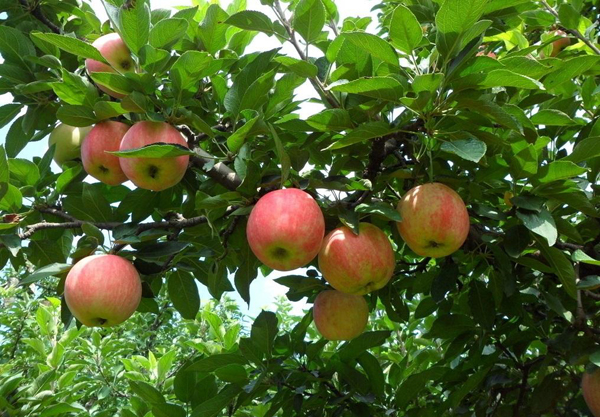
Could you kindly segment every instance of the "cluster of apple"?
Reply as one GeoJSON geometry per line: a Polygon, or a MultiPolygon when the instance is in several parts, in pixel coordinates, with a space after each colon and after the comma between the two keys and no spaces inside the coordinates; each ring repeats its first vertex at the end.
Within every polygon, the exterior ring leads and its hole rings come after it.
{"type": "Polygon", "coordinates": [[[51,134],[49,140],[49,145],[55,145],[55,160],[60,166],[69,159],[81,158],[85,171],[91,176],[108,185],[118,185],[130,179],[137,187],[156,191],[160,191],[176,185],[183,177],[188,166],[189,156],[185,155],[176,157],[162,158],[119,157],[109,152],[124,151],[140,148],[157,143],[174,144],[189,148],[180,132],[172,126],[163,122],[139,121],[132,126],[116,121],[103,121],[90,128],[77,128],[60,123],[51,134]]]}
{"type": "MultiPolygon", "coordinates": [[[[390,241],[384,232],[376,226],[369,223],[360,223],[358,235],[346,226],[338,227],[325,236],[325,219],[317,203],[308,193],[298,189],[283,189],[269,192],[259,200],[251,212],[247,227],[247,238],[250,248],[260,261],[274,270],[287,271],[305,266],[318,256],[318,265],[323,277],[333,288],[320,293],[314,301],[313,316],[317,328],[323,337],[329,340],[350,340],[361,334],[367,325],[369,310],[364,295],[384,287],[392,277],[396,264],[394,252],[390,241]]],[[[441,257],[449,255],[462,246],[469,232],[469,217],[464,202],[454,190],[440,183],[431,183],[415,187],[404,196],[397,208],[403,220],[396,224],[400,234],[409,247],[417,254],[426,257],[441,257]]]]}

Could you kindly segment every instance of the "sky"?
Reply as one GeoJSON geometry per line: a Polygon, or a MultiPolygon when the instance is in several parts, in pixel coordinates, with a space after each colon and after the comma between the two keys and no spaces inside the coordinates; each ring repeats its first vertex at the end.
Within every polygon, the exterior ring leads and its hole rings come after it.
{"type": "MultiPolygon", "coordinates": [[[[305,268],[296,271],[282,272],[273,272],[267,277],[259,276],[252,284],[250,288],[251,301],[249,308],[237,293],[226,293],[231,297],[237,300],[242,312],[254,317],[263,309],[274,310],[274,302],[277,297],[285,295],[287,288],[276,283],[273,279],[289,275],[305,275],[305,268]]],[[[347,17],[362,17],[371,16],[373,20],[371,28],[375,28],[376,14],[369,11],[375,3],[371,0],[345,0],[339,3],[340,23],[347,17]]],[[[259,33],[246,50],[246,53],[269,50],[278,47],[282,47],[281,53],[298,58],[295,49],[289,44],[282,45],[276,38],[259,33]]],[[[47,148],[47,139],[36,142],[30,143],[17,157],[30,160],[35,156],[42,156],[47,148]]],[[[151,0],[152,9],[163,8],[167,9],[176,6],[192,6],[192,2],[183,0],[151,0]]],[[[296,90],[297,99],[309,99],[317,96],[310,84],[307,82],[296,90]]],[[[277,19],[268,7],[261,5],[259,0],[247,0],[247,10],[258,10],[268,15],[273,20],[277,19]]],[[[301,117],[305,118],[322,110],[318,104],[304,103],[299,113],[301,117]]],[[[91,4],[101,21],[108,20],[100,0],[91,0],[91,4]]],[[[301,315],[307,306],[305,299],[293,304],[292,314],[301,315]]],[[[203,285],[199,285],[202,304],[211,298],[207,290],[203,285]]],[[[0,95],[0,106],[12,102],[12,96],[8,94],[0,95]]],[[[0,128],[0,143],[4,144],[9,127],[0,128]]],[[[226,0],[219,2],[224,9],[231,1],[226,0]]],[[[53,163],[52,169],[55,173],[61,169],[53,163]]],[[[320,52],[316,50],[311,50],[313,56],[319,56],[320,52]]],[[[89,176],[85,181],[93,181],[89,176]]],[[[212,0],[214,4],[219,0],[212,0]]]]}

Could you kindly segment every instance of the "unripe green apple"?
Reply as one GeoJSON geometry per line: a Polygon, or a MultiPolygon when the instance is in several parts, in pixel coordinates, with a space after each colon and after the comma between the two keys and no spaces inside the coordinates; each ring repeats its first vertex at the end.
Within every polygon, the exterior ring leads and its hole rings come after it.
{"type": "Polygon", "coordinates": [[[359,223],[359,235],[354,234],[351,229],[345,226],[336,229],[329,233],[325,238],[318,257],[319,268],[323,276],[336,290],[351,294],[366,294],[385,286],[392,276],[395,268],[395,258],[393,248],[386,234],[376,226],[369,223],[359,223]]]}
{"type": "Polygon", "coordinates": [[[124,123],[113,121],[104,121],[94,126],[86,137],[81,148],[81,157],[84,168],[88,174],[104,183],[111,185],[117,185],[125,182],[127,178],[121,168],[119,158],[107,152],[119,151],[122,139],[130,127],[124,123]]]}
{"type": "MultiPolygon", "coordinates": [[[[95,40],[92,44],[106,60],[110,65],[91,59],[86,59],[85,64],[88,74],[99,72],[120,73],[135,72],[135,63],[132,58],[130,51],[119,35],[115,32],[102,36],[95,40]]],[[[103,85],[97,85],[100,89],[115,98],[123,98],[124,95],[113,91],[103,85]]]]}
{"type": "Polygon", "coordinates": [[[350,340],[360,335],[364,330],[367,324],[369,312],[367,303],[363,296],[344,293],[336,290],[325,290],[316,297],[313,308],[313,318],[318,331],[324,338],[332,341],[339,340],[350,340]]]}
{"type": "Polygon", "coordinates": [[[61,167],[65,162],[79,158],[80,158],[81,146],[85,137],[93,127],[76,127],[60,123],[57,125],[50,135],[48,145],[49,147],[55,144],[54,161],[61,167]]]}
{"type": "Polygon", "coordinates": [[[414,188],[404,195],[397,208],[403,220],[397,223],[399,233],[410,248],[420,256],[437,258],[452,254],[462,246],[469,233],[469,216],[464,202],[456,192],[444,184],[438,183],[428,183],[414,188]]]}
{"type": "Polygon", "coordinates": [[[125,321],[134,313],[140,303],[142,291],[140,276],[132,263],[120,256],[104,254],[89,256],[78,261],[69,272],[65,281],[64,295],[66,303],[74,317],[87,326],[112,327],[125,321]]]}
{"type": "Polygon", "coordinates": [[[600,369],[597,369],[592,373],[585,372],[582,379],[582,389],[584,398],[589,409],[595,417],[600,417],[600,369]]]}
{"type": "MultiPolygon", "coordinates": [[[[162,191],[179,183],[187,170],[189,159],[188,155],[174,157],[154,158],[119,158],[121,167],[127,178],[140,188],[157,191],[162,191]]],[[[120,151],[135,149],[156,143],[177,144],[188,149],[188,145],[179,131],[169,124],[162,122],[141,121],[135,124],[129,129],[122,139],[120,147],[120,151]]]]}
{"type": "Polygon", "coordinates": [[[283,271],[293,270],[304,266],[313,260],[319,251],[325,231],[325,221],[320,208],[314,199],[307,193],[299,189],[291,188],[272,191],[261,197],[251,212],[246,230],[248,243],[253,252],[261,262],[273,269],[283,271]]]}

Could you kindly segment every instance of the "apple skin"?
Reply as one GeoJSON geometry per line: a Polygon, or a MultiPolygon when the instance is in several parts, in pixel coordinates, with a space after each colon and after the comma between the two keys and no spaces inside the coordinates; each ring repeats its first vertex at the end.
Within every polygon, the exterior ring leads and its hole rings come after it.
{"type": "Polygon", "coordinates": [[[465,205],[458,193],[442,183],[428,183],[414,188],[404,195],[397,208],[402,218],[402,222],[396,222],[400,234],[409,247],[417,254],[424,257],[431,257],[436,258],[450,255],[461,247],[466,239],[469,232],[469,216],[465,205]]]}
{"type": "Polygon", "coordinates": [[[65,162],[79,158],[80,158],[81,148],[83,142],[86,136],[93,127],[76,127],[60,123],[56,127],[49,136],[48,147],[55,145],[54,161],[61,167],[65,162]]]}
{"type": "Polygon", "coordinates": [[[585,372],[583,376],[582,381],[582,389],[584,398],[587,405],[589,409],[595,417],[600,417],[600,369],[598,369],[592,373],[585,372]]]}
{"type": "Polygon", "coordinates": [[[123,137],[129,129],[129,126],[123,123],[114,121],[104,121],[94,126],[86,137],[81,148],[81,157],[84,168],[88,174],[102,182],[109,185],[118,185],[126,181],[127,177],[121,168],[119,157],[105,152],[118,151],[123,137]]]}
{"type": "Polygon", "coordinates": [[[359,223],[359,235],[354,234],[350,228],[343,226],[332,231],[325,238],[318,257],[319,268],[323,276],[332,287],[345,293],[361,295],[366,294],[383,287],[388,283],[393,274],[395,267],[395,258],[393,248],[386,234],[376,226],[368,223],[359,223]]]}
{"type": "MultiPolygon", "coordinates": [[[[92,44],[106,60],[110,65],[91,59],[86,59],[85,64],[88,74],[96,72],[122,73],[135,72],[135,63],[132,58],[130,51],[119,35],[115,32],[102,36],[95,40],[92,44]]],[[[115,98],[122,98],[126,96],[113,91],[99,84],[98,88],[115,98]]]]}
{"type": "Polygon", "coordinates": [[[260,198],[250,214],[246,231],[248,243],[252,251],[262,263],[275,270],[288,271],[302,267],[312,261],[318,253],[322,243],[325,231],[325,221],[320,208],[314,199],[307,193],[299,189],[291,188],[272,191],[260,198]]]}
{"type": "Polygon", "coordinates": [[[70,311],[80,322],[87,326],[112,327],[125,321],[134,313],[140,303],[142,291],[141,281],[137,271],[130,261],[118,256],[102,254],[89,256],[76,263],[69,272],[65,281],[64,297],[70,311]]]}
{"type": "Polygon", "coordinates": [[[561,38],[556,40],[552,43],[552,50],[550,54],[550,57],[555,57],[565,48],[570,45],[571,41],[570,40],[563,31],[555,31],[554,34],[556,36],[561,36],[561,38]]]}
{"type": "Polygon", "coordinates": [[[333,341],[342,340],[350,340],[360,335],[364,330],[368,321],[369,312],[367,303],[363,296],[344,293],[336,290],[325,290],[316,297],[313,308],[313,318],[318,331],[325,339],[333,341]]]}
{"type": "MultiPolygon", "coordinates": [[[[187,170],[189,159],[188,155],[175,157],[155,158],[119,158],[121,167],[127,178],[140,188],[156,191],[162,191],[179,183],[187,170]]],[[[135,124],[130,128],[122,139],[120,147],[121,151],[139,148],[156,143],[176,144],[188,148],[188,145],[179,131],[169,124],[162,122],[141,121],[135,124]]]]}

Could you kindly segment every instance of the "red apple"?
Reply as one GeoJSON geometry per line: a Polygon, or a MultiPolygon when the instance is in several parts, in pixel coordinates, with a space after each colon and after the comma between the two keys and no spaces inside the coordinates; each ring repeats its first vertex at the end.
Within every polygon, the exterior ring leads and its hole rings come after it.
{"type": "Polygon", "coordinates": [[[582,379],[582,389],[584,398],[587,405],[589,409],[595,417],[600,417],[600,369],[596,369],[596,371],[592,373],[585,372],[582,379]]]}
{"type": "Polygon", "coordinates": [[[115,255],[93,255],[85,258],[76,263],[69,272],[66,279],[64,292],[65,300],[73,316],[86,326],[112,327],[125,321],[134,313],[140,303],[142,290],[139,274],[130,261],[115,255]]]}
{"type": "MultiPolygon", "coordinates": [[[[111,33],[100,37],[95,41],[92,44],[106,60],[110,65],[91,59],[86,59],[85,64],[88,74],[96,72],[122,73],[135,72],[135,64],[133,60],[129,49],[117,33],[111,33]]],[[[104,86],[98,85],[100,89],[115,98],[123,98],[125,95],[115,92],[104,86]]]]}
{"type": "Polygon", "coordinates": [[[363,296],[344,293],[336,290],[327,290],[320,293],[315,300],[313,310],[313,318],[318,331],[326,339],[334,341],[337,340],[350,340],[360,335],[364,330],[367,324],[369,312],[367,303],[363,296]]]}
{"type": "Polygon", "coordinates": [[[566,36],[565,32],[559,30],[554,32],[555,37],[556,36],[560,36],[561,37],[553,42],[552,43],[552,50],[549,56],[553,57],[557,56],[563,49],[570,45],[570,39],[566,36]]]}
{"type": "Polygon", "coordinates": [[[247,227],[247,237],[250,248],[261,262],[273,269],[283,271],[293,270],[304,266],[310,262],[318,253],[322,243],[325,229],[324,217],[316,201],[307,193],[298,189],[291,188],[273,191],[266,194],[257,202],[250,215],[247,227]]]}
{"type": "MultiPolygon", "coordinates": [[[[188,154],[184,156],[157,158],[142,158],[138,157],[130,158],[119,157],[121,167],[127,178],[140,188],[157,191],[165,190],[179,183],[187,170],[189,159],[188,154]]],[[[139,148],[156,143],[176,144],[188,148],[188,145],[179,131],[169,124],[162,122],[141,121],[135,124],[130,128],[122,139],[120,147],[121,151],[139,148]]]]}
{"type": "Polygon", "coordinates": [[[366,294],[385,286],[392,276],[395,268],[395,258],[393,248],[386,234],[376,226],[368,223],[359,223],[359,235],[354,234],[351,229],[345,226],[335,229],[325,237],[318,258],[319,268],[323,276],[336,290],[351,294],[366,294]]]}
{"type": "Polygon", "coordinates": [[[397,208],[403,220],[397,224],[400,234],[409,247],[420,256],[437,258],[452,254],[462,246],[469,232],[469,216],[463,200],[454,190],[441,183],[428,183],[414,188],[404,195],[397,208]]]}
{"type": "Polygon", "coordinates": [[[123,123],[114,121],[104,121],[94,126],[84,141],[81,150],[81,157],[85,171],[93,177],[109,185],[117,185],[125,182],[127,178],[121,168],[119,158],[107,152],[119,151],[120,147],[121,141],[128,130],[129,126],[123,123]]]}
{"type": "Polygon", "coordinates": [[[81,151],[81,146],[84,139],[91,129],[91,127],[76,127],[60,123],[57,125],[50,135],[48,143],[49,147],[55,144],[54,161],[61,167],[66,162],[80,157],[81,151]]]}

